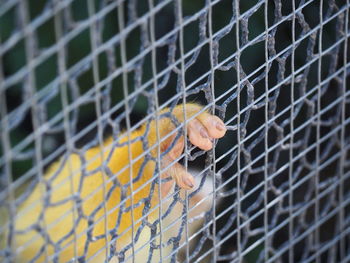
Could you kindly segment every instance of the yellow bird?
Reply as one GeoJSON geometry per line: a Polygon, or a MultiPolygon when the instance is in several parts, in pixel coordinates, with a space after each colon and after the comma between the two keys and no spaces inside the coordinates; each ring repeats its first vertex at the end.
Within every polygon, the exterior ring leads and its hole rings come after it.
{"type": "MultiPolygon", "coordinates": [[[[184,137],[177,138],[178,131],[171,134],[176,126],[174,122],[169,116],[170,108],[160,112],[158,123],[154,120],[131,133],[129,138],[124,133],[119,141],[120,147],[112,147],[113,138],[109,137],[104,142],[103,147],[97,146],[86,151],[82,159],[79,154],[72,153],[67,158],[62,157],[48,168],[42,181],[35,186],[30,195],[20,206],[14,219],[13,245],[12,249],[16,262],[28,262],[34,258],[38,262],[67,262],[73,259],[78,259],[82,262],[102,262],[112,258],[111,263],[131,259],[134,251],[135,262],[146,262],[149,256],[151,231],[149,226],[142,226],[143,221],[154,223],[159,217],[160,210],[164,215],[172,200],[168,198],[174,191],[175,182],[182,190],[181,196],[185,190],[194,189],[194,177],[181,165],[175,161],[181,156],[184,148],[184,137]],[[157,144],[161,153],[167,152],[161,160],[161,178],[154,178],[158,151],[157,144]],[[115,248],[117,255],[108,255],[111,247],[115,248]],[[152,157],[145,161],[145,154],[149,150],[152,157]],[[140,137],[146,136],[148,145],[144,145],[140,137]],[[159,181],[163,180],[161,184],[152,183],[153,180],[159,181]],[[129,244],[133,244],[134,248],[127,249],[129,244]],[[150,203],[144,202],[151,196],[150,203]],[[136,239],[138,229],[141,233],[136,239]],[[161,200],[162,206],[158,208],[161,200]]],[[[213,149],[213,139],[222,138],[226,132],[225,124],[217,117],[203,110],[202,106],[194,103],[176,106],[171,113],[179,123],[184,123],[185,114],[188,121],[186,126],[187,136],[192,144],[204,150],[213,149]]],[[[153,242],[157,245],[162,239],[162,257],[170,259],[170,253],[174,247],[166,244],[170,237],[178,233],[180,223],[171,223],[181,216],[183,207],[181,203],[176,205],[162,223],[161,237],[157,237],[153,242]]],[[[210,208],[211,204],[208,200],[188,214],[192,217],[210,208]]],[[[152,262],[160,262],[159,249],[154,249],[152,262]]],[[[200,193],[195,196],[197,200],[190,202],[190,207],[208,195],[200,193]]],[[[157,226],[157,233],[161,232],[157,226]]]]}

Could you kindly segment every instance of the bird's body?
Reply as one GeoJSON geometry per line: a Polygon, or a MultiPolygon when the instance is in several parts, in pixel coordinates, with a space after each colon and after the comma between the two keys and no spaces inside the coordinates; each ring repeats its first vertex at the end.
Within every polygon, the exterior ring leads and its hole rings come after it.
{"type": "MultiPolygon", "coordinates": [[[[180,164],[176,163],[170,168],[161,174],[161,178],[171,177],[173,180],[161,184],[160,189],[159,184],[151,183],[155,173],[157,150],[156,146],[150,152],[154,159],[145,161],[145,152],[158,143],[158,138],[165,138],[175,127],[171,119],[160,115],[158,123],[159,131],[157,135],[156,120],[151,121],[149,127],[144,126],[119,140],[120,147],[112,147],[113,141],[112,136],[104,141],[103,147],[99,146],[87,150],[83,157],[75,153],[62,157],[48,168],[42,180],[34,188],[31,194],[19,207],[14,222],[13,243],[15,262],[27,262],[34,258],[39,262],[51,262],[55,259],[59,262],[68,262],[74,258],[79,258],[84,261],[101,262],[106,259],[110,247],[115,245],[115,251],[119,252],[134,241],[135,251],[144,245],[151,235],[150,227],[142,225],[142,219],[151,224],[157,220],[160,212],[165,213],[171,202],[165,200],[161,209],[155,209],[159,203],[160,199],[165,199],[174,188],[174,181],[183,189],[189,190],[193,187],[194,179],[180,164]],[[142,141],[136,139],[146,135],[149,148],[145,149],[142,141]],[[136,231],[142,226],[141,235],[135,240],[136,231]],[[132,187],[129,178],[133,178],[132,187]],[[148,215],[144,220],[145,210],[148,215]]],[[[187,125],[188,135],[191,142],[202,149],[209,150],[212,146],[211,138],[220,138],[227,132],[220,119],[206,112],[202,112],[187,125]]],[[[163,169],[182,154],[184,142],[182,136],[163,158],[161,165],[163,169]]],[[[185,104],[186,120],[201,111],[202,107],[196,104],[185,104]]],[[[172,113],[179,122],[184,122],[184,106],[180,105],[175,107],[172,113]]],[[[172,135],[159,144],[161,153],[168,150],[176,135],[172,135]]],[[[149,255],[149,244],[134,257],[140,257],[141,261],[135,262],[146,262],[149,255]]],[[[174,216],[180,217],[183,206],[178,206],[168,217],[174,216]]],[[[163,258],[173,248],[169,245],[164,247],[163,258]]],[[[125,260],[132,252],[131,248],[121,257],[125,260]]],[[[175,233],[175,228],[164,234],[166,238],[175,233]]],[[[165,217],[164,226],[172,224],[165,217]]],[[[167,113],[170,109],[165,109],[161,113],[167,113]]],[[[122,258],[114,257],[117,262],[122,258]]],[[[160,242],[157,237],[155,243],[160,242]]],[[[201,211],[195,211],[194,215],[201,211]]]]}

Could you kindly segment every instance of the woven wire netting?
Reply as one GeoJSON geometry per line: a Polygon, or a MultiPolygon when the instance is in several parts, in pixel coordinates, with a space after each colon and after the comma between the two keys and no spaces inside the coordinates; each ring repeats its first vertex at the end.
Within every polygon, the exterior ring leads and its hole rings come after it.
{"type": "Polygon", "coordinates": [[[0,262],[101,262],[105,261],[156,262],[163,261],[212,262],[350,262],[350,116],[349,1],[284,0],[244,1],[209,0],[197,1],[165,0],[154,1],[2,0],[0,4],[0,115],[1,144],[0,151],[0,184],[1,223],[0,262]],[[186,132],[172,114],[159,114],[160,110],[194,101],[224,120],[229,129],[224,138],[216,141],[214,149],[207,152],[199,150],[187,140],[180,162],[186,167],[195,169],[196,191],[184,193],[177,186],[171,195],[159,205],[152,205],[152,196],[157,194],[163,154],[157,144],[153,148],[158,154],[152,154],[147,137],[151,125],[169,117],[176,128],[177,138],[186,132]],[[137,141],[143,143],[144,153],[141,166],[134,178],[133,184],[121,184],[120,174],[112,171],[109,164],[112,153],[118,148],[130,146],[137,141]],[[81,192],[85,181],[96,173],[105,174],[104,181],[92,188],[102,194],[105,201],[90,208],[90,214],[82,208],[86,199],[81,192]],[[47,175],[51,163],[56,163],[58,171],[69,168],[69,175],[63,184],[70,185],[74,191],[58,201],[51,197],[61,189],[54,178],[47,175]],[[133,186],[142,180],[144,168],[150,161],[155,164],[147,196],[135,204],[132,197],[133,186]],[[133,213],[142,206],[142,217],[133,219],[126,235],[132,236],[124,246],[119,244],[122,213],[133,213]],[[208,202],[210,207],[191,217],[191,201],[199,193],[205,193],[201,202],[208,202]],[[69,225],[48,225],[47,213],[56,212],[58,221],[73,217],[69,225]],[[95,157],[103,160],[93,171],[89,166],[92,160],[87,153],[91,148],[99,150],[95,157]],[[112,228],[97,234],[93,227],[107,223],[114,219],[112,228]],[[39,213],[34,204],[23,206],[34,194],[38,195],[39,213]],[[111,208],[108,204],[118,188],[120,202],[111,208]],[[135,139],[131,133],[143,126],[146,130],[135,139]],[[148,215],[152,209],[160,214],[154,220],[148,215]],[[114,140],[106,146],[104,140],[111,136],[114,140]],[[32,238],[24,243],[20,237],[28,235],[32,238]],[[112,218],[110,210],[117,211],[118,216],[112,218]],[[191,226],[194,220],[200,222],[195,229],[191,226]],[[26,228],[19,230],[20,222],[25,222],[26,228]],[[60,233],[55,239],[51,228],[60,233]],[[176,229],[166,234],[171,225],[176,229]],[[67,247],[73,249],[69,255],[67,247]]]}

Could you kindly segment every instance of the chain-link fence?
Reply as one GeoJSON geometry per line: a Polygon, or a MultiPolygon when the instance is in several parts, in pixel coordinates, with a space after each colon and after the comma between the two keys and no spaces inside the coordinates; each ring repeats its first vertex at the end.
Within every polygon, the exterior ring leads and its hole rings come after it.
{"type": "MultiPolygon", "coordinates": [[[[204,1],[158,0],[139,1],[135,0],[0,0],[0,124],[1,136],[0,159],[0,262],[335,262],[350,262],[350,117],[349,0],[255,0],[250,1],[208,0],[204,1]],[[197,121],[213,118],[207,112],[218,115],[227,127],[227,132],[206,142],[214,147],[198,147],[194,133],[197,121]],[[181,184],[189,173],[194,176],[194,187],[188,191],[181,184]]],[[[215,132],[208,123],[205,138],[215,132]]]]}

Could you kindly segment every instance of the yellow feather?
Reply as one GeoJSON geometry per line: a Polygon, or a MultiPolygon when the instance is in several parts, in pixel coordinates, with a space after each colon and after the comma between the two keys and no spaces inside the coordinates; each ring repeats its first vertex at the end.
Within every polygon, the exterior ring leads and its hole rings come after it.
{"type": "MultiPolygon", "coordinates": [[[[130,171],[135,179],[145,158],[143,157],[133,163],[131,172],[130,170],[129,149],[128,145],[112,149],[112,138],[106,139],[102,148],[98,146],[90,149],[84,155],[86,166],[84,170],[80,155],[72,154],[66,159],[62,158],[54,163],[47,169],[44,178],[50,189],[46,187],[44,182],[38,183],[28,198],[21,205],[14,221],[16,233],[14,238],[16,262],[28,262],[42,247],[46,247],[46,252],[50,257],[55,253],[54,248],[38,231],[31,228],[35,224],[46,233],[51,242],[56,243],[63,239],[67,234],[72,233],[60,245],[59,262],[66,262],[77,256],[85,255],[87,259],[98,253],[104,256],[109,246],[104,238],[90,242],[86,255],[84,248],[88,235],[88,218],[93,219],[92,230],[92,236],[106,235],[105,208],[107,212],[107,231],[114,230],[118,216],[121,212],[119,208],[122,193],[120,187],[115,187],[110,197],[106,200],[105,194],[112,189],[114,183],[100,168],[111,153],[111,158],[107,165],[112,174],[116,175],[120,185],[130,184],[130,171]],[[75,218],[79,213],[73,199],[74,194],[81,200],[81,210],[85,216],[76,225],[75,218]],[[44,200],[48,198],[50,204],[44,208],[44,200]],[[98,208],[103,202],[105,206],[98,208]],[[84,173],[84,180],[80,179],[84,173]]],[[[134,219],[131,215],[131,211],[122,213],[120,223],[116,231],[118,238],[115,245],[118,251],[132,240],[131,229],[131,224],[141,218],[144,207],[142,203],[133,209],[134,219]]],[[[145,167],[141,178],[133,184],[133,203],[138,204],[150,195],[151,183],[145,184],[154,176],[155,162],[149,161],[145,167]]],[[[169,118],[161,118],[159,122],[159,129],[161,138],[171,132],[174,126],[169,118]]],[[[141,140],[131,144],[130,149],[133,161],[149,149],[144,149],[141,140]]],[[[151,121],[148,139],[149,148],[158,142],[157,137],[155,121],[151,121]]],[[[196,104],[186,104],[186,117],[189,118],[199,111],[202,107],[196,104]]],[[[174,108],[173,113],[180,123],[184,120],[183,106],[180,105],[174,108]]],[[[131,134],[132,140],[145,134],[146,125],[131,134]]],[[[151,207],[156,207],[159,199],[156,188],[151,201],[151,207]]],[[[150,223],[158,217],[157,209],[147,217],[150,223]]],[[[149,238],[151,234],[144,230],[141,236],[142,240],[149,238]]],[[[45,262],[45,253],[43,253],[37,262],[45,262]]],[[[125,205],[127,207],[131,206],[131,199],[127,198],[125,205]]],[[[156,146],[150,153],[155,157],[157,153],[156,146]]],[[[127,142],[127,135],[118,142],[127,142]]],[[[131,195],[131,190],[128,186],[127,197],[131,195]]],[[[107,234],[107,241],[110,242],[111,235],[107,234]]],[[[135,230],[139,227],[140,223],[136,223],[135,230]]],[[[169,109],[164,109],[162,113],[169,111],[169,109]]]]}

